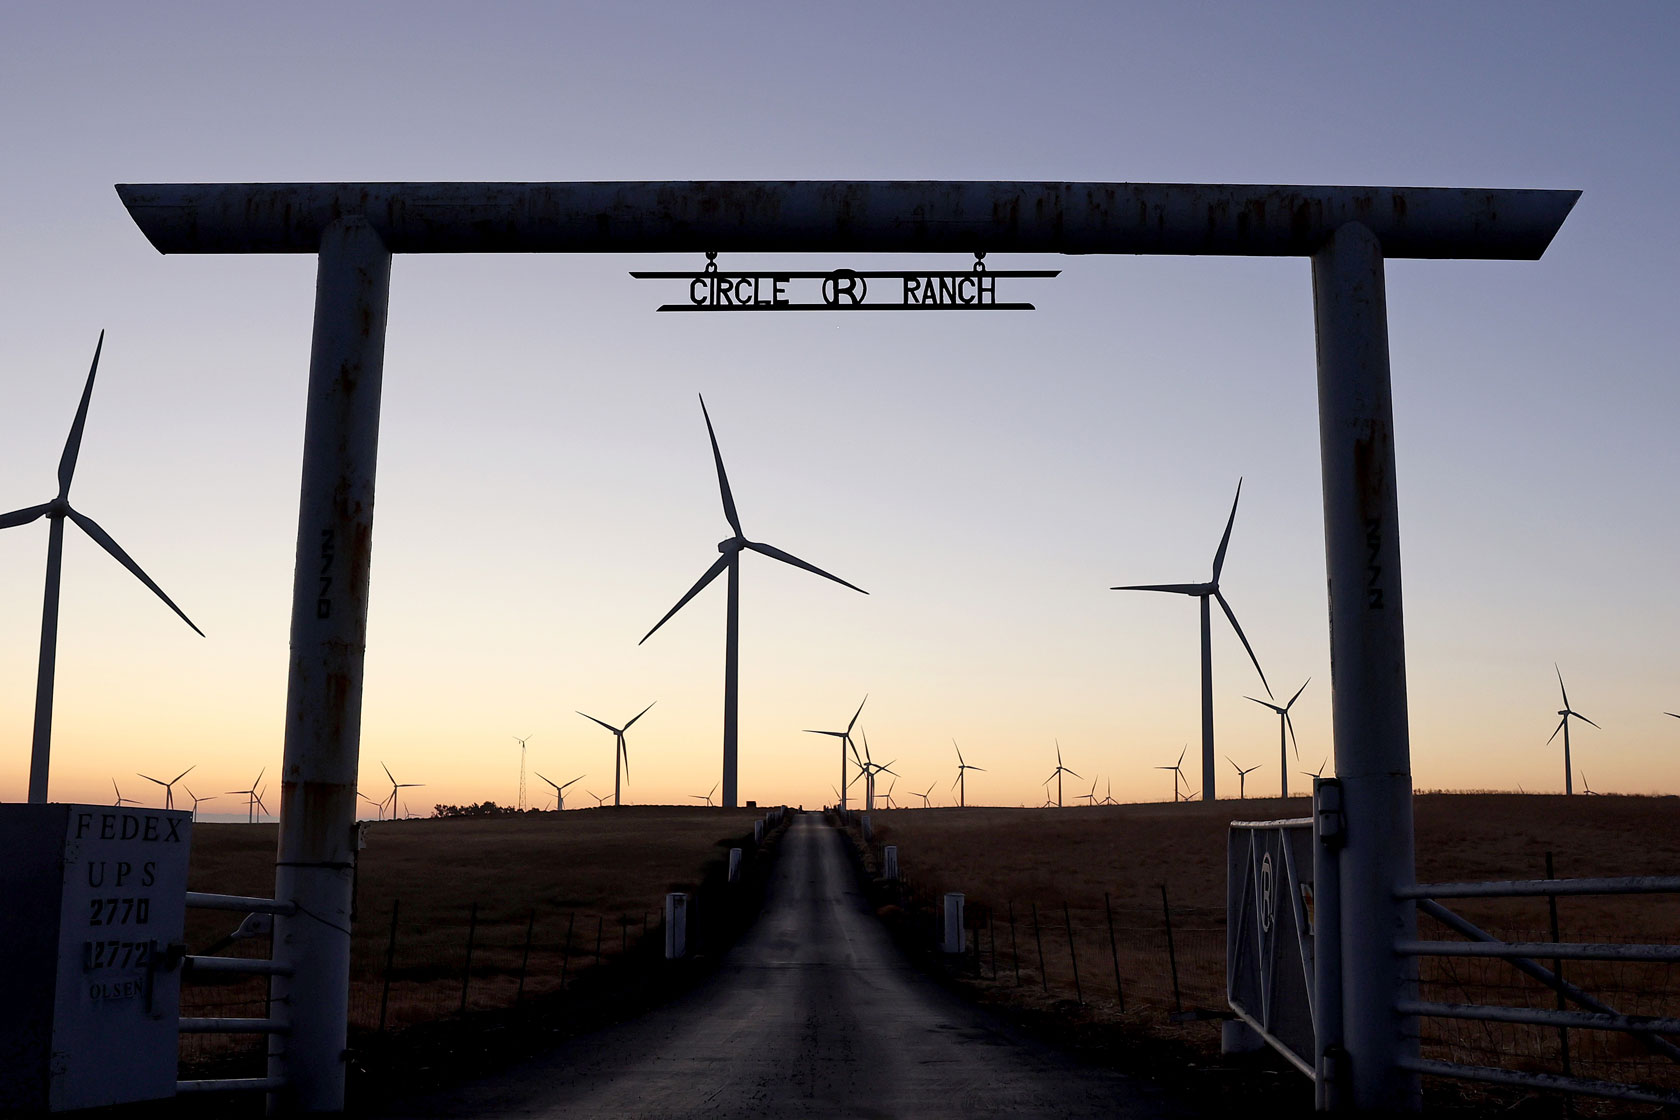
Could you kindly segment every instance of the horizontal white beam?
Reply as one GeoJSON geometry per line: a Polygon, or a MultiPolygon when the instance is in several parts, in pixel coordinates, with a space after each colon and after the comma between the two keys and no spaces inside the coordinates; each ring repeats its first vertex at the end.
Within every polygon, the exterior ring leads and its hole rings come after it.
{"type": "Polygon", "coordinates": [[[316,252],[325,227],[348,213],[365,216],[391,252],[958,252],[1306,256],[1348,222],[1361,222],[1378,236],[1385,257],[1539,259],[1579,196],[1579,191],[1403,187],[950,181],[716,181],[701,182],[118,184],[118,195],[151,243],[163,253],[253,253],[316,252]]]}

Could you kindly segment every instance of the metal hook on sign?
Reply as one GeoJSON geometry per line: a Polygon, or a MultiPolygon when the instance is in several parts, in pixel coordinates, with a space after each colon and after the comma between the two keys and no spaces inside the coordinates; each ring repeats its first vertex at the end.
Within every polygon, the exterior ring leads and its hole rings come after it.
{"type": "Polygon", "coordinates": [[[976,259],[972,270],[977,273],[982,273],[986,271],[986,267],[984,263],[984,259],[986,252],[982,250],[976,250],[974,254],[976,259]]]}
{"type": "Polygon", "coordinates": [[[718,254],[714,251],[707,251],[705,254],[707,261],[703,271],[707,273],[715,273],[717,269],[716,259],[718,254]]]}

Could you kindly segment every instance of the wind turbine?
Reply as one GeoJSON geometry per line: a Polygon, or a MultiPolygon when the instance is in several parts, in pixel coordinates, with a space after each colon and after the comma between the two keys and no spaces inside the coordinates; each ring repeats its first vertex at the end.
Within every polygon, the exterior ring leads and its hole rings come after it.
{"type": "Polygon", "coordinates": [[[185,791],[192,799],[193,803],[192,807],[193,821],[197,822],[198,805],[203,801],[215,799],[221,795],[211,795],[204,797],[200,797],[194,794],[189,787],[184,787],[185,791]]]}
{"type": "Polygon", "coordinates": [[[1082,799],[1086,800],[1088,806],[1094,806],[1097,802],[1095,791],[1099,780],[1094,776],[1091,789],[1089,793],[1080,795],[1076,795],[1076,799],[1082,799]]]}
{"type": "Polygon", "coordinates": [[[954,738],[953,739],[953,746],[959,758],[959,765],[956,778],[953,783],[953,787],[959,788],[959,807],[966,807],[966,786],[965,775],[968,770],[984,772],[984,768],[977,767],[966,763],[954,738]]]}
{"type": "Polygon", "coordinates": [[[716,792],[719,784],[715,783],[711,790],[706,795],[689,795],[694,799],[700,799],[705,801],[706,806],[711,807],[714,805],[712,797],[716,792]]]}
{"type": "Polygon", "coordinates": [[[1272,693],[1256,656],[1227,601],[1221,592],[1219,582],[1240,496],[1241,484],[1240,478],[1227,524],[1213,560],[1211,579],[1205,583],[1121,586],[1110,589],[1152,591],[1187,595],[1200,599],[1202,690],[1202,745],[1203,797],[1209,801],[1215,798],[1215,765],[1211,644],[1210,598],[1218,602],[1255,666],[1269,697],[1272,693]]]}
{"type": "Polygon", "coordinates": [[[526,771],[526,745],[529,738],[534,736],[529,735],[525,737],[513,737],[520,747],[521,753],[517,805],[517,809],[521,812],[527,811],[529,807],[527,794],[526,771]]]}
{"type": "Polygon", "coordinates": [[[1109,778],[1106,788],[1107,792],[1100,804],[1105,805],[1116,805],[1120,804],[1112,797],[1112,778],[1109,778]]]}
{"type": "Polygon", "coordinates": [[[851,732],[855,725],[867,698],[867,693],[844,731],[824,731],[807,729],[806,733],[819,734],[839,738],[841,742],[840,760],[841,758],[840,795],[839,808],[843,813],[847,808],[844,790],[848,787],[847,772],[847,748],[855,749],[851,739],[851,732]]]}
{"type": "Polygon", "coordinates": [[[357,796],[371,804],[375,805],[377,814],[376,819],[382,821],[384,817],[385,800],[376,800],[365,794],[363,794],[358,791],[357,796]]]}
{"type": "Polygon", "coordinates": [[[874,763],[869,753],[867,734],[862,735],[864,748],[862,757],[858,757],[854,747],[854,760],[857,764],[860,772],[853,780],[864,779],[866,786],[866,812],[872,812],[875,793],[875,776],[882,772],[899,776],[889,768],[896,759],[884,764],[874,763]]]}
{"type": "Polygon", "coordinates": [[[393,820],[399,818],[398,794],[401,788],[423,788],[424,783],[398,783],[387,766],[381,761],[381,765],[392,784],[392,791],[389,798],[393,820]]]}
{"type": "Polygon", "coordinates": [[[556,812],[564,809],[563,797],[565,789],[587,775],[581,775],[564,784],[557,784],[539,773],[536,775],[544,782],[553,788],[556,796],[556,812]]]}
{"type": "Polygon", "coordinates": [[[605,728],[615,735],[615,781],[613,797],[615,808],[621,804],[621,763],[623,777],[628,778],[628,755],[625,734],[631,726],[658,702],[654,701],[641,711],[621,728],[614,727],[597,718],[578,711],[577,713],[605,728]]]}
{"type": "MultiPolygon", "coordinates": [[[[1179,799],[1180,783],[1183,779],[1182,762],[1187,752],[1187,744],[1174,764],[1153,767],[1157,769],[1169,770],[1174,773],[1173,803],[1177,803],[1179,799]]],[[[1188,788],[1188,782],[1184,781],[1185,787],[1188,788]]]]}
{"type": "Polygon", "coordinates": [[[724,511],[734,535],[718,544],[720,556],[681,599],[640,641],[645,641],[722,572],[728,571],[726,621],[725,681],[723,733],[722,805],[734,809],[737,805],[739,582],[739,560],[742,549],[751,550],[833,581],[865,594],[862,589],[773,546],[749,540],[744,536],[713,429],[702,397],[701,402],[716,467],[724,511]]]}
{"type": "Polygon", "coordinates": [[[1598,725],[1580,713],[1571,710],[1561,676],[1561,672],[1554,662],[1554,669],[1557,673],[1563,700],[1564,708],[1559,710],[1560,722],[1547,742],[1548,744],[1557,737],[1559,731],[1563,732],[1566,786],[1565,795],[1572,795],[1572,771],[1570,757],[1570,743],[1568,721],[1572,716],[1583,721],[1597,729],[1601,729],[1598,725]]]}
{"type": "Polygon", "coordinates": [[[1298,762],[1299,758],[1298,740],[1295,736],[1290,715],[1290,709],[1310,682],[1310,676],[1287,704],[1280,707],[1272,702],[1249,696],[1247,698],[1270,709],[1280,716],[1280,772],[1282,776],[1282,789],[1281,796],[1285,798],[1289,797],[1287,775],[1287,740],[1294,740],[1298,762]]]}
{"type": "Polygon", "coordinates": [[[65,519],[72,521],[151,590],[201,637],[203,633],[101,526],[69,505],[68,498],[81,443],[103,341],[102,330],[85,385],[58,467],[59,491],[49,502],[0,514],[0,530],[31,523],[45,516],[50,522],[28,796],[29,803],[45,803],[48,799],[52,716],[55,676],[58,620],[65,519]]]}
{"type": "Polygon", "coordinates": [[[1318,778],[1322,777],[1322,773],[1327,764],[1328,760],[1327,758],[1321,762],[1320,767],[1315,771],[1310,772],[1302,770],[1300,773],[1304,776],[1312,778],[1318,778]]]}
{"type": "Polygon", "coordinates": [[[1227,755],[1227,759],[1237,771],[1239,775],[1239,799],[1245,799],[1246,774],[1255,771],[1264,764],[1256,764],[1245,769],[1239,766],[1227,755]]]}
{"type": "Polygon", "coordinates": [[[255,808],[259,798],[257,788],[266,769],[263,766],[250,788],[245,790],[233,791],[226,791],[226,795],[246,795],[248,799],[248,823],[255,823],[255,808]]]}
{"type": "Polygon", "coordinates": [[[1591,790],[1584,773],[1584,770],[1581,773],[1584,795],[1594,796],[1598,795],[1596,792],[1591,790]]]}
{"type": "Polygon", "coordinates": [[[1056,806],[1063,807],[1063,801],[1062,774],[1069,774],[1082,780],[1082,776],[1063,765],[1059,747],[1059,740],[1056,744],[1057,758],[1057,767],[1046,781],[1046,786],[1050,780],[1055,780],[1057,785],[1056,806]]]}
{"type": "Polygon", "coordinates": [[[896,786],[897,775],[895,775],[893,780],[884,794],[887,809],[892,809],[898,807],[894,802],[893,793],[896,786]]]}
{"type": "Polygon", "coordinates": [[[137,776],[161,786],[166,790],[166,799],[165,810],[173,810],[173,785],[179,781],[197,765],[195,764],[168,782],[162,781],[137,772],[137,776]]]}
{"type": "Polygon", "coordinates": [[[128,799],[121,795],[120,788],[113,777],[113,787],[116,794],[116,799],[113,804],[118,808],[126,804],[139,806],[141,802],[132,799],[128,799]]]}
{"type": "Polygon", "coordinates": [[[606,799],[605,795],[596,795],[591,791],[585,790],[586,793],[597,800],[597,807],[603,807],[606,799]]]}
{"type": "Polygon", "coordinates": [[[924,805],[924,809],[931,807],[930,794],[936,783],[932,783],[926,792],[919,792],[914,795],[923,799],[924,805]]]}

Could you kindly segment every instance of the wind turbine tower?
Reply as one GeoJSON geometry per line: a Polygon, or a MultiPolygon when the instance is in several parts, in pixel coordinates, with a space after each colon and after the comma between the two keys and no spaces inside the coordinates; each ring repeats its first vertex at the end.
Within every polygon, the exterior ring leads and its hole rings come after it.
{"type": "Polygon", "coordinates": [[[203,633],[101,526],[69,505],[68,497],[78,457],[103,341],[102,330],[77,411],[62,454],[58,470],[59,489],[55,498],[46,503],[0,514],[0,530],[28,524],[44,516],[50,522],[28,796],[29,803],[45,803],[48,799],[52,716],[56,661],[56,650],[65,520],[69,519],[158,596],[202,638],[203,633]]]}
{"type": "Polygon", "coordinates": [[[745,538],[712,426],[702,398],[701,403],[714,458],[725,515],[734,535],[718,544],[719,557],[682,598],[640,641],[645,641],[721,573],[728,572],[727,591],[723,742],[722,805],[729,808],[737,807],[738,718],[739,558],[742,550],[750,550],[818,575],[864,594],[863,589],[773,546],[745,538]]]}
{"type": "Polygon", "coordinates": [[[1214,743],[1210,600],[1217,601],[1254,664],[1269,697],[1272,693],[1256,656],[1227,601],[1220,591],[1220,578],[1240,496],[1241,484],[1240,478],[1227,524],[1213,560],[1211,579],[1204,583],[1125,586],[1110,588],[1114,590],[1138,590],[1187,595],[1200,599],[1202,714],[1202,744],[1203,800],[1215,799],[1216,761],[1214,743]]]}
{"type": "Polygon", "coordinates": [[[1566,784],[1565,795],[1573,795],[1571,753],[1568,720],[1572,717],[1579,719],[1596,729],[1601,729],[1598,725],[1583,715],[1571,709],[1563,683],[1560,670],[1555,663],[1554,668],[1557,674],[1564,705],[1557,713],[1561,717],[1559,724],[1547,741],[1548,745],[1555,739],[1561,730],[1563,736],[1565,775],[1566,784]]]}
{"type": "Polygon", "coordinates": [[[1228,760],[1239,775],[1239,799],[1246,799],[1246,774],[1261,768],[1262,764],[1256,764],[1245,769],[1240,766],[1227,756],[1228,760]]]}

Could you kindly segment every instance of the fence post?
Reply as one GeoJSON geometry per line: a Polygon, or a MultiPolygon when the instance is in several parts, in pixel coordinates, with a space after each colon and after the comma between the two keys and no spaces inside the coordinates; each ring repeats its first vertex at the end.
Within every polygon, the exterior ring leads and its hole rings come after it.
{"type": "Polygon", "coordinates": [[[1045,966],[1040,925],[1036,908],[1036,901],[1032,901],[1031,910],[1035,939],[1037,947],[1041,978],[1041,984],[1045,993],[1048,994],[1047,974],[1045,970],[1045,966]]]}
{"type": "Polygon", "coordinates": [[[742,855],[742,848],[730,848],[728,863],[728,882],[732,884],[738,883],[740,879],[742,855]]]}
{"type": "Polygon", "coordinates": [[[1012,899],[1007,902],[1011,949],[1016,987],[1020,986],[1018,945],[1016,937],[1016,930],[1012,899]]]}
{"type": "Polygon", "coordinates": [[[522,1002],[534,929],[535,907],[530,910],[526,937],[523,950],[516,994],[516,1006],[522,1002]]]}
{"type": "Polygon", "coordinates": [[[688,894],[681,892],[667,893],[664,912],[665,922],[664,955],[667,960],[681,959],[687,955],[686,932],[687,907],[689,900],[688,894]]]}
{"type": "Polygon", "coordinates": [[[1064,917],[1070,952],[1070,958],[1076,989],[1076,1001],[1083,1005],[1082,987],[1077,966],[1077,959],[1071,922],[1071,918],[1068,904],[1064,900],[1064,917]]]}
{"type": "Polygon", "coordinates": [[[899,877],[898,845],[885,845],[883,852],[883,878],[889,881],[896,881],[899,877]]]}
{"type": "Polygon", "coordinates": [[[562,967],[560,975],[560,989],[564,992],[567,972],[569,964],[575,918],[575,911],[568,914],[568,924],[564,943],[562,949],[562,967]]]}
{"type": "MultiPolygon", "coordinates": [[[[1571,1059],[1567,1027],[1560,1027],[1558,1031],[1561,1051],[1561,1063],[1564,1076],[1571,1076],[1571,1059]]],[[[1562,959],[1553,959],[1552,969],[1559,983],[1555,989],[1558,1010],[1562,1011],[1568,1009],[1561,982],[1564,978],[1562,959]]],[[[1551,937],[1554,944],[1560,940],[1556,894],[1549,894],[1547,898],[1549,912],[1551,937]]],[[[1545,851],[1545,870],[1547,880],[1555,878],[1552,851],[1545,851]]]]}
{"type": "Polygon", "coordinates": [[[963,954],[966,949],[966,939],[963,926],[965,895],[959,892],[948,892],[943,897],[944,933],[942,948],[946,954],[963,954]]]}
{"type": "Polygon", "coordinates": [[[1124,1014],[1124,999],[1118,960],[1111,905],[1109,892],[1105,891],[1104,896],[1108,935],[1110,943],[1116,988],[1118,1009],[1120,1013],[1124,1014]]]}
{"type": "Polygon", "coordinates": [[[463,971],[463,978],[460,1011],[464,1015],[467,1007],[470,978],[470,972],[476,931],[477,905],[475,901],[471,904],[469,918],[469,928],[466,949],[466,962],[463,971]]]}
{"type": "Polygon", "coordinates": [[[391,920],[385,965],[378,1029],[383,1032],[386,1026],[389,995],[391,986],[394,955],[397,939],[400,898],[393,901],[391,920]]]}
{"type": "Polygon", "coordinates": [[[1172,926],[1170,907],[1166,885],[1162,882],[1160,889],[1163,905],[1166,937],[1176,1011],[1182,1012],[1183,1008],[1172,926]]]}

